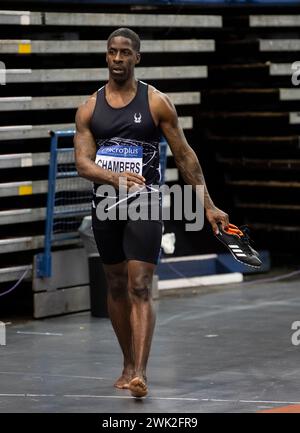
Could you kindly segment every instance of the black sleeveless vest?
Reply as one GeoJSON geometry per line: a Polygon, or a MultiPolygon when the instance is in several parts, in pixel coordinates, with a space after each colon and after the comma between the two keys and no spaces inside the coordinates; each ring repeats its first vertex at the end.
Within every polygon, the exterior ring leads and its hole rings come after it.
{"type": "MultiPolygon", "coordinates": [[[[119,172],[128,171],[143,175],[146,180],[146,186],[159,185],[161,177],[159,159],[159,144],[161,133],[154,123],[149,107],[148,92],[148,85],[142,81],[138,81],[137,90],[136,94],[132,101],[124,107],[120,108],[114,108],[109,105],[105,96],[105,86],[101,87],[97,93],[96,105],[91,119],[90,128],[97,145],[96,163],[103,168],[119,172]]],[[[94,192],[97,190],[98,184],[94,184],[94,192]]]]}

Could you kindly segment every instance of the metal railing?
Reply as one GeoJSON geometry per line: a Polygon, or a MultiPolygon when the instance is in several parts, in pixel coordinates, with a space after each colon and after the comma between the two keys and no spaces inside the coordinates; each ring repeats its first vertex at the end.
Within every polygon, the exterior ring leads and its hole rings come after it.
{"type": "MultiPolygon", "coordinates": [[[[56,189],[57,181],[62,178],[67,178],[71,179],[79,176],[74,168],[74,149],[70,147],[66,148],[60,148],[58,145],[58,139],[65,137],[73,137],[75,132],[74,130],[68,130],[66,131],[51,131],[51,137],[50,156],[48,180],[48,186],[45,233],[44,252],[37,256],[37,277],[51,277],[51,249],[55,240],[60,240],[69,239],[74,237],[78,237],[77,231],[68,231],[68,230],[55,234],[55,220],[58,218],[74,217],[79,215],[82,216],[88,214],[89,210],[88,206],[86,208],[86,212],[82,212],[82,210],[76,209],[72,212],[69,209],[68,213],[64,212],[61,206],[57,206],[57,197],[59,193],[56,189]],[[59,168],[60,163],[59,158],[62,154],[62,164],[65,164],[68,168],[62,172],[59,168]],[[66,161],[65,157],[68,153],[71,157],[66,161]],[[69,165],[65,162],[70,162],[69,165]]],[[[87,200],[85,205],[89,205],[87,200]]],[[[72,204],[68,200],[68,205],[72,204]]],[[[76,191],[73,197],[75,198],[76,191]]]]}

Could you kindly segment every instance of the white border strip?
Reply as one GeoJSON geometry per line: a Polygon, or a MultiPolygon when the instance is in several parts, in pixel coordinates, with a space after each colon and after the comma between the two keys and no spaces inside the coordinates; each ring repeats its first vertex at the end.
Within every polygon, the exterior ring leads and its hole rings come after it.
{"type": "Polygon", "coordinates": [[[165,258],[160,260],[161,263],[169,263],[180,262],[198,260],[204,260],[213,259],[217,258],[217,254],[204,254],[200,255],[196,255],[186,256],[177,257],[165,258]]]}
{"type": "Polygon", "coordinates": [[[160,280],[158,283],[158,289],[164,291],[174,289],[185,289],[183,288],[202,286],[214,285],[243,282],[243,273],[234,272],[236,273],[221,274],[205,276],[186,278],[181,278],[165,280],[160,280]]]}

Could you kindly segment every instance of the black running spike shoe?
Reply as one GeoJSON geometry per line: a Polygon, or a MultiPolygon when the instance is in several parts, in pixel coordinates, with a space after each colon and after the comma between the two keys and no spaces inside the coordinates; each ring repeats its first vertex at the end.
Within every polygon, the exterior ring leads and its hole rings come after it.
{"type": "Polygon", "coordinates": [[[243,226],[239,229],[236,225],[230,224],[226,230],[227,231],[223,230],[221,224],[218,224],[219,230],[219,234],[215,236],[225,245],[236,260],[248,266],[258,268],[262,265],[258,252],[254,250],[250,244],[249,229],[243,226]]]}

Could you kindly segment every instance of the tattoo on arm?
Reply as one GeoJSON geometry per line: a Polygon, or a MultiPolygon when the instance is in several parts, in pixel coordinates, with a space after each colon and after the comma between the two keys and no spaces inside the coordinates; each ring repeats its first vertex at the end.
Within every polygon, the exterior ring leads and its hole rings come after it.
{"type": "Polygon", "coordinates": [[[209,194],[202,169],[195,152],[191,149],[190,151],[185,153],[184,157],[178,158],[178,160],[175,156],[175,161],[178,168],[184,180],[187,184],[192,186],[201,185],[204,187],[204,205],[205,209],[214,207],[214,204],[209,194]]]}
{"type": "Polygon", "coordinates": [[[209,194],[201,166],[194,150],[190,147],[178,122],[178,117],[174,105],[168,100],[163,113],[163,118],[160,123],[161,128],[171,148],[177,166],[185,182],[195,188],[198,185],[203,185],[204,189],[204,204],[205,209],[213,208],[215,206],[209,194]]]}

